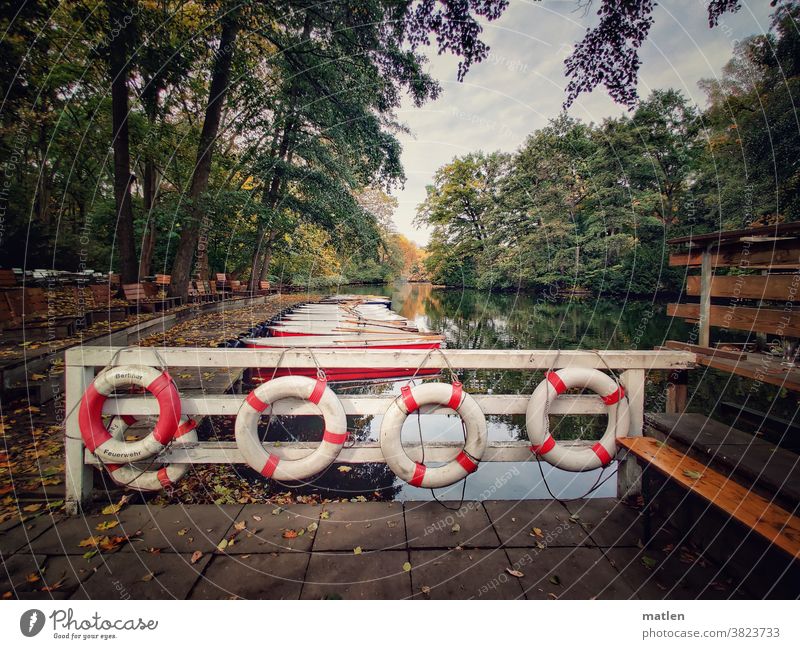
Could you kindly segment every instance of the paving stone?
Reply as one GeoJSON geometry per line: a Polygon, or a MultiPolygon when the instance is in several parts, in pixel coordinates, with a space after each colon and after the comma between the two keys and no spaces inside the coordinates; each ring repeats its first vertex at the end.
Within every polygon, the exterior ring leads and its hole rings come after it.
{"type": "Polygon", "coordinates": [[[574,515],[578,517],[578,521],[589,534],[592,542],[601,547],[640,547],[643,534],[643,520],[639,511],[615,499],[596,498],[566,503],[567,509],[574,515]]]}
{"type": "Polygon", "coordinates": [[[309,558],[308,554],[275,553],[269,554],[235,555],[216,555],[190,594],[190,599],[228,599],[232,598],[251,599],[298,599],[300,594],[309,558]]]}
{"type": "Polygon", "coordinates": [[[68,517],[60,521],[50,529],[30,543],[31,551],[52,555],[83,555],[91,547],[81,547],[80,542],[92,536],[127,536],[132,538],[142,527],[149,517],[148,508],[144,506],[127,506],[114,515],[92,515],[68,517]],[[107,530],[97,530],[97,524],[117,521],[117,525],[107,530]]]}
{"type": "Polygon", "coordinates": [[[236,518],[236,522],[246,522],[246,530],[238,533],[233,544],[226,549],[227,554],[240,554],[286,552],[306,552],[310,551],[316,533],[312,524],[318,525],[322,505],[313,505],[296,504],[283,507],[272,505],[246,505],[236,518]],[[294,538],[283,538],[287,531],[297,532],[298,536],[294,538]],[[312,525],[312,530],[307,529],[312,525]],[[278,514],[272,514],[277,510],[278,514]]]}
{"type": "Polygon", "coordinates": [[[554,597],[561,599],[629,599],[634,597],[634,591],[605,557],[599,548],[579,548],[547,548],[539,551],[511,548],[507,550],[514,569],[522,572],[524,576],[519,579],[528,599],[550,599],[554,597]]]}
{"type": "MultiPolygon", "coordinates": [[[[452,511],[433,501],[407,501],[404,507],[408,542],[409,548],[451,548],[456,546],[469,547],[497,547],[499,540],[481,503],[474,501],[467,501],[456,511],[452,511]]],[[[459,503],[446,501],[445,505],[454,508],[458,507],[459,503]]]]}
{"type": "Polygon", "coordinates": [[[639,599],[723,599],[744,597],[743,593],[737,592],[736,586],[717,573],[717,568],[693,552],[681,547],[665,546],[668,551],[660,550],[656,544],[645,549],[633,548],[613,548],[606,550],[606,556],[621,574],[624,581],[631,586],[639,599]]]}
{"type": "Polygon", "coordinates": [[[185,599],[212,556],[207,554],[202,557],[195,564],[191,564],[191,555],[171,553],[142,553],[134,555],[130,553],[119,552],[112,555],[108,555],[92,576],[80,586],[71,599],[185,599]]]}
{"type": "Polygon", "coordinates": [[[43,514],[27,520],[22,524],[17,525],[6,531],[0,533],[0,554],[4,556],[9,555],[23,548],[27,548],[29,544],[50,528],[57,521],[61,520],[61,516],[47,514],[43,514]]]}
{"type": "Polygon", "coordinates": [[[412,568],[411,573],[414,597],[446,600],[481,599],[523,599],[523,594],[517,579],[509,575],[507,569],[511,566],[504,549],[464,549],[462,550],[414,550],[410,552],[412,568]]]}
{"type": "Polygon", "coordinates": [[[591,544],[589,537],[581,525],[570,519],[570,513],[561,503],[551,500],[525,500],[521,501],[487,501],[483,503],[502,544],[507,547],[536,547],[537,541],[549,547],[572,547],[591,544]],[[539,535],[533,532],[534,527],[539,531],[539,535]]]}
{"type": "Polygon", "coordinates": [[[360,546],[363,550],[398,549],[406,549],[406,533],[402,503],[368,502],[366,503],[331,503],[324,506],[329,518],[320,520],[313,551],[348,551],[360,546]]]}
{"type": "Polygon", "coordinates": [[[181,553],[192,553],[197,550],[207,553],[213,551],[226,535],[242,509],[242,505],[180,505],[161,508],[149,507],[149,518],[143,525],[139,534],[132,538],[130,543],[123,546],[122,551],[143,553],[152,548],[181,553]]]}
{"type": "Polygon", "coordinates": [[[404,571],[403,566],[408,560],[407,551],[380,551],[378,552],[364,552],[357,555],[352,552],[339,554],[329,553],[313,553],[310,560],[302,592],[301,599],[403,599],[411,596],[411,583],[409,573],[404,571]]]}
{"type": "Polygon", "coordinates": [[[17,554],[3,557],[2,566],[0,570],[0,595],[10,591],[14,593],[21,591],[29,591],[34,589],[34,585],[30,584],[27,580],[27,576],[33,574],[38,574],[40,566],[44,565],[45,555],[34,555],[28,552],[24,551],[17,554]]]}
{"type": "Polygon", "coordinates": [[[67,596],[77,588],[80,583],[92,575],[96,566],[100,565],[101,559],[96,556],[89,560],[73,556],[46,556],[23,551],[12,556],[6,561],[0,574],[0,593],[12,592],[16,598],[48,598],[50,592],[55,599],[67,596]]]}

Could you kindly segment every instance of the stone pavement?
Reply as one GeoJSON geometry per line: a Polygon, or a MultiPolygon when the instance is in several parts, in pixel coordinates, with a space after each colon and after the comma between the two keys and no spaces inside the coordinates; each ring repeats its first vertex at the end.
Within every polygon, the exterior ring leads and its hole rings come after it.
{"type": "Polygon", "coordinates": [[[47,515],[0,525],[0,593],[4,598],[207,599],[234,598],[297,599],[519,599],[725,598],[738,595],[714,566],[661,533],[647,549],[641,549],[642,524],[638,511],[612,499],[590,499],[563,504],[545,500],[466,502],[455,512],[435,502],[376,503],[337,502],[318,505],[213,505],[125,506],[118,514],[55,519],[47,515]],[[117,537],[115,551],[93,553],[89,536],[117,537]],[[98,523],[118,520],[114,527],[98,532],[98,523]]]}

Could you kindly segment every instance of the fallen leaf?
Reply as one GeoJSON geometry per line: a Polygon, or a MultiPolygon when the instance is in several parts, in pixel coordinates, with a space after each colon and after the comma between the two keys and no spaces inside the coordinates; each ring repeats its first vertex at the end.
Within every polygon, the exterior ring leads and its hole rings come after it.
{"type": "Polygon", "coordinates": [[[549,582],[555,585],[557,585],[561,584],[561,580],[558,576],[554,574],[549,577],[549,582]]]}
{"type": "Polygon", "coordinates": [[[152,581],[155,575],[151,572],[149,572],[141,578],[142,583],[143,582],[148,582],[152,581]]]}
{"type": "Polygon", "coordinates": [[[31,513],[35,512],[41,509],[42,505],[41,503],[38,503],[29,505],[23,507],[23,511],[31,513]]]}
{"type": "Polygon", "coordinates": [[[40,575],[36,573],[31,573],[27,575],[26,579],[27,583],[34,583],[40,580],[40,575]]]}
{"type": "Polygon", "coordinates": [[[658,565],[658,561],[651,557],[645,555],[640,559],[643,565],[650,570],[654,569],[658,565]]]}
{"type": "Polygon", "coordinates": [[[537,527],[533,527],[531,533],[532,536],[534,536],[542,538],[543,534],[541,529],[537,527]]]}
{"type": "Polygon", "coordinates": [[[521,578],[524,577],[524,573],[518,570],[510,568],[506,568],[506,571],[512,576],[517,578],[521,578]]]}
{"type": "Polygon", "coordinates": [[[431,590],[432,589],[428,586],[425,585],[421,587],[421,591],[424,595],[428,596],[430,594],[431,590]]]}
{"type": "Polygon", "coordinates": [[[50,586],[45,586],[40,589],[41,592],[52,592],[60,589],[64,585],[65,579],[62,578],[50,586]]]}
{"type": "Polygon", "coordinates": [[[352,467],[348,466],[340,466],[338,469],[339,472],[344,473],[350,472],[352,469],[352,467]]]}
{"type": "Polygon", "coordinates": [[[218,543],[217,548],[219,551],[223,551],[228,547],[229,543],[227,539],[223,539],[218,543]]]}
{"type": "Polygon", "coordinates": [[[687,470],[683,470],[683,475],[691,479],[697,480],[701,478],[702,477],[702,473],[698,472],[699,471],[687,470]]]}
{"type": "Polygon", "coordinates": [[[322,512],[321,513],[321,519],[329,519],[330,517],[330,512],[328,511],[324,511],[322,512]]]}
{"type": "Polygon", "coordinates": [[[195,564],[198,560],[199,561],[203,554],[201,551],[197,550],[192,554],[191,559],[191,564],[195,564]]]}
{"type": "Polygon", "coordinates": [[[84,553],[83,558],[88,560],[89,559],[90,559],[96,555],[98,551],[95,549],[84,553]]]}
{"type": "Polygon", "coordinates": [[[2,598],[5,599],[11,599],[12,597],[12,593],[11,591],[7,591],[3,593],[2,598]]]}
{"type": "Polygon", "coordinates": [[[405,572],[410,572],[412,568],[412,566],[410,562],[405,562],[402,567],[405,572]]]}
{"type": "Polygon", "coordinates": [[[298,537],[298,532],[292,529],[286,529],[283,534],[283,538],[288,539],[294,539],[298,537]]]}
{"type": "Polygon", "coordinates": [[[254,521],[260,522],[262,519],[262,517],[257,515],[253,515],[252,517],[254,521]]]}
{"type": "Polygon", "coordinates": [[[234,529],[238,532],[240,532],[246,529],[246,524],[243,520],[238,522],[234,523],[234,529]]]}
{"type": "Polygon", "coordinates": [[[356,555],[358,555],[362,554],[362,548],[359,546],[358,546],[353,549],[353,553],[356,555]]]}
{"type": "Polygon", "coordinates": [[[311,522],[307,527],[308,532],[313,532],[317,530],[319,525],[315,522],[311,522]]]}
{"type": "Polygon", "coordinates": [[[187,534],[190,530],[190,528],[181,528],[177,533],[178,536],[183,536],[187,534]]]}
{"type": "Polygon", "coordinates": [[[101,531],[105,531],[113,528],[120,524],[118,520],[109,520],[107,521],[102,521],[96,525],[96,530],[101,531]]]}
{"type": "Polygon", "coordinates": [[[92,546],[96,547],[100,541],[104,537],[100,536],[91,536],[87,538],[80,541],[78,545],[80,547],[92,547],[92,546]]]}
{"type": "Polygon", "coordinates": [[[451,527],[451,532],[455,534],[456,533],[460,532],[461,529],[460,524],[456,523],[451,527]]]}
{"type": "Polygon", "coordinates": [[[118,513],[127,502],[130,498],[127,496],[123,496],[118,503],[106,506],[102,511],[102,515],[112,515],[118,513]]]}

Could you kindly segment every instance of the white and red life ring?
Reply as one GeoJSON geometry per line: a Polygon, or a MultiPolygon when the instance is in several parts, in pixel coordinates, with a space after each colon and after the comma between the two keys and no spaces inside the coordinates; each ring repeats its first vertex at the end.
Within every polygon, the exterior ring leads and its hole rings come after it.
{"type": "Polygon", "coordinates": [[[79,426],[84,443],[88,450],[105,462],[117,464],[140,461],[157,454],[173,439],[177,431],[181,414],[181,403],[179,393],[169,374],[148,366],[129,365],[112,368],[98,375],[81,398],[79,413],[79,426]],[[136,386],[144,388],[158,400],[159,416],[154,430],[144,439],[130,443],[113,438],[103,422],[102,411],[104,402],[117,388],[136,386]]]}
{"type": "MultiPolygon", "coordinates": [[[[114,482],[121,486],[141,491],[158,491],[171,488],[185,475],[189,468],[190,464],[183,464],[171,463],[156,469],[141,468],[131,464],[106,464],[105,466],[114,482]]],[[[196,429],[198,423],[186,416],[182,416],[172,444],[172,449],[196,444],[198,440],[196,429]]],[[[137,421],[135,417],[124,415],[114,418],[111,422],[108,429],[114,439],[123,440],[125,433],[131,425],[137,421]]]]}
{"type": "Polygon", "coordinates": [[[336,460],[347,437],[347,424],[345,411],[335,393],[328,387],[325,378],[316,379],[300,376],[286,376],[267,381],[256,388],[249,394],[237,413],[235,424],[235,439],[239,450],[248,464],[265,477],[283,481],[305,480],[321,472],[336,460]],[[318,407],[324,419],[324,434],[320,445],[307,456],[294,460],[281,459],[278,455],[267,452],[261,444],[258,433],[258,423],[262,413],[275,402],[289,397],[309,401],[318,407]]]}
{"type": "Polygon", "coordinates": [[[476,470],[488,444],[487,426],[485,416],[475,400],[463,390],[461,383],[455,382],[451,384],[439,383],[427,383],[411,388],[407,386],[401,389],[401,397],[393,401],[383,416],[380,434],[380,441],[382,453],[388,465],[396,475],[413,486],[433,489],[454,484],[476,470]],[[461,417],[466,427],[466,439],[465,446],[454,459],[442,466],[432,468],[412,460],[403,449],[401,434],[403,425],[408,415],[422,406],[434,404],[449,407],[461,417]]]}
{"type": "Polygon", "coordinates": [[[627,437],[630,426],[629,404],[622,387],[613,379],[599,370],[588,368],[566,368],[553,372],[549,372],[533,393],[526,412],[526,428],[532,452],[542,457],[549,463],[565,470],[578,472],[591,470],[608,465],[616,454],[616,438],[627,437]],[[600,395],[607,407],[608,425],[600,441],[588,448],[568,447],[558,444],[548,431],[548,405],[570,388],[586,388],[600,395]]]}

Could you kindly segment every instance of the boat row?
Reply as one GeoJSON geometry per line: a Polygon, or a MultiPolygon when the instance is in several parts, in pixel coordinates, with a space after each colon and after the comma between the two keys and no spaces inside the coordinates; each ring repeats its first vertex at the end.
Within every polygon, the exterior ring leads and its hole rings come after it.
{"type": "MultiPolygon", "coordinates": [[[[444,337],[427,331],[418,324],[392,311],[390,299],[380,296],[335,295],[320,301],[297,306],[279,316],[267,325],[267,337],[243,338],[240,343],[247,348],[280,350],[293,349],[340,349],[344,350],[377,349],[415,350],[441,348],[444,337]]],[[[340,367],[323,367],[329,381],[356,381],[407,377],[415,373],[416,368],[373,368],[365,366],[356,368],[340,367]]],[[[314,375],[315,369],[306,369],[273,367],[252,369],[251,378],[262,380],[285,375],[314,375]]],[[[437,369],[424,369],[416,373],[421,376],[436,374],[437,369]]]]}

